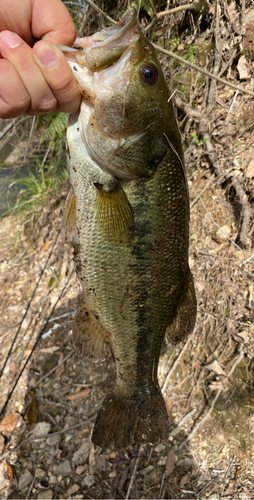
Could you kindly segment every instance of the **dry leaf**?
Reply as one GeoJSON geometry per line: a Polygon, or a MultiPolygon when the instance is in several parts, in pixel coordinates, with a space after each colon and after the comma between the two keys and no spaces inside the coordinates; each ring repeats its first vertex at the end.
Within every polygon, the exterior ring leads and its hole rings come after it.
{"type": "Polygon", "coordinates": [[[0,425],[0,431],[5,432],[12,432],[16,427],[18,423],[19,422],[23,419],[22,418],[20,414],[16,412],[15,412],[1,420],[0,425]]]}
{"type": "Polygon", "coordinates": [[[0,435],[0,452],[2,452],[4,448],[5,444],[5,441],[4,436],[0,435]]]}
{"type": "Polygon", "coordinates": [[[37,417],[37,398],[35,393],[33,394],[32,395],[33,390],[29,393],[33,396],[26,413],[28,424],[30,428],[35,426],[37,423],[38,422],[37,417]]]}
{"type": "Polygon", "coordinates": [[[173,447],[168,453],[166,460],[166,463],[165,474],[167,478],[173,471],[175,467],[175,453],[173,447]]]}
{"type": "Polygon", "coordinates": [[[247,61],[244,55],[240,57],[237,65],[237,69],[239,73],[240,80],[248,80],[250,77],[248,65],[247,61]]]}
{"type": "Polygon", "coordinates": [[[34,250],[31,246],[27,251],[27,254],[30,254],[34,252],[34,250]]]}
{"type": "Polygon", "coordinates": [[[59,377],[60,377],[60,375],[64,373],[64,364],[60,364],[62,365],[59,364],[63,362],[64,356],[62,352],[61,352],[59,356],[58,365],[59,365],[57,369],[56,370],[56,376],[59,377]]]}
{"type": "Polygon", "coordinates": [[[224,370],[222,369],[217,360],[216,360],[209,364],[204,366],[206,368],[212,371],[213,371],[219,375],[223,375],[226,376],[226,374],[224,370]]]}
{"type": "Polygon", "coordinates": [[[47,251],[51,243],[51,241],[46,241],[41,247],[41,251],[47,251]]]}
{"type": "Polygon", "coordinates": [[[247,168],[246,175],[247,178],[254,178],[254,158],[252,158],[249,163],[247,168]]]}
{"type": "Polygon", "coordinates": [[[244,330],[240,332],[237,335],[238,338],[239,336],[239,341],[242,342],[248,342],[250,339],[251,331],[249,330],[244,330]]]}
{"type": "Polygon", "coordinates": [[[222,498],[224,498],[224,496],[231,495],[233,495],[235,491],[235,481],[231,481],[228,485],[227,489],[225,490],[222,498]]]}
{"type": "Polygon", "coordinates": [[[232,1],[227,7],[228,14],[230,18],[231,23],[234,23],[238,16],[237,9],[236,11],[236,6],[234,1],[232,1]]]}
{"type": "Polygon", "coordinates": [[[11,467],[8,463],[4,462],[3,463],[7,468],[9,472],[9,484],[11,481],[13,476],[13,472],[11,467]]]}
{"type": "Polygon", "coordinates": [[[69,395],[67,397],[68,400],[74,400],[82,398],[88,396],[91,391],[91,388],[87,388],[89,389],[86,389],[77,393],[69,395]]]}
{"type": "Polygon", "coordinates": [[[224,108],[228,109],[229,107],[229,105],[224,102],[220,97],[216,97],[216,99],[215,99],[218,104],[223,108],[224,108]]]}
{"type": "Polygon", "coordinates": [[[243,489],[245,493],[249,500],[253,499],[253,496],[250,492],[247,487],[243,486],[243,489]]]}

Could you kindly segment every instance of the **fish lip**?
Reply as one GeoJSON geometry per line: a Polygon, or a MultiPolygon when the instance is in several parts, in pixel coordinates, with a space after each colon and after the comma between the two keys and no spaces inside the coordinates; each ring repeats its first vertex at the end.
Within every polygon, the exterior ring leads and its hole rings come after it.
{"type": "Polygon", "coordinates": [[[92,72],[98,72],[110,66],[119,60],[122,55],[130,45],[138,39],[139,35],[139,27],[135,12],[130,12],[114,26],[98,32],[91,36],[82,38],[77,38],[74,43],[73,47],[68,50],[68,47],[60,46],[69,62],[77,62],[81,67],[85,67],[92,72]]]}

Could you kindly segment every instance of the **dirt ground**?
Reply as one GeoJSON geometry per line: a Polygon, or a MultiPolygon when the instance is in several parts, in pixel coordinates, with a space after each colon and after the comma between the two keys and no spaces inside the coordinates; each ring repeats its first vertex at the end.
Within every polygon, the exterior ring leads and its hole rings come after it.
{"type": "MultiPolygon", "coordinates": [[[[102,449],[91,444],[90,437],[96,414],[106,393],[113,386],[115,374],[114,363],[92,363],[79,357],[71,342],[73,319],[75,315],[80,288],[73,270],[71,247],[63,245],[60,232],[63,206],[67,191],[65,185],[59,197],[53,196],[48,207],[41,209],[40,219],[26,221],[5,216],[0,223],[0,312],[1,318],[0,351],[1,367],[6,360],[1,381],[0,408],[5,405],[8,395],[21,373],[0,424],[0,484],[1,498],[74,498],[169,498],[250,499],[254,497],[254,249],[254,141],[253,137],[254,117],[253,97],[219,85],[212,97],[208,80],[198,78],[194,70],[169,68],[167,55],[161,57],[166,76],[174,83],[177,79],[183,86],[190,81],[188,98],[182,89],[176,96],[176,109],[184,142],[191,208],[190,233],[190,265],[194,279],[198,303],[198,314],[194,332],[185,342],[176,346],[166,345],[161,354],[159,369],[159,380],[167,406],[172,429],[168,441],[152,446],[131,447],[120,452],[110,449],[102,449]]],[[[253,75],[239,81],[238,61],[229,59],[241,12],[237,3],[233,2],[227,19],[221,15],[221,32],[235,23],[235,31],[227,39],[229,48],[220,46],[224,63],[230,61],[223,76],[251,91],[254,81],[253,75]]],[[[169,26],[162,23],[156,33],[158,41],[169,26]]],[[[213,69],[214,55],[206,52],[206,65],[213,69]]],[[[248,64],[249,75],[253,74],[254,65],[249,55],[248,64]]],[[[187,38],[178,40],[178,47],[189,42],[187,38]]]]}

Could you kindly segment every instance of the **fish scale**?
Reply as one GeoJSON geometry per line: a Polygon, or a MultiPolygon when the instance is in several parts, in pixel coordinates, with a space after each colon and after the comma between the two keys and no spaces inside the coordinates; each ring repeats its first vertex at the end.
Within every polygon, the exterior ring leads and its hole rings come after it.
{"type": "MultiPolygon", "coordinates": [[[[193,329],[196,313],[196,303],[194,287],[188,264],[189,216],[188,190],[185,175],[181,142],[169,93],[153,49],[139,30],[133,15],[129,14],[118,25],[119,36],[115,26],[111,40],[109,27],[103,49],[109,44],[108,64],[112,64],[112,72],[117,71],[116,52],[123,72],[122,55],[115,51],[112,56],[110,51],[117,41],[130,30],[130,47],[125,46],[124,51],[129,50],[128,71],[124,76],[124,88],[107,91],[107,72],[101,77],[106,90],[100,89],[98,96],[103,95],[103,113],[110,109],[110,117],[119,112],[114,124],[128,116],[128,129],[124,137],[124,124],[117,133],[115,143],[104,127],[107,120],[100,122],[101,112],[97,115],[96,128],[92,101],[83,100],[80,113],[71,116],[67,131],[69,173],[72,190],[67,200],[63,225],[65,238],[74,242],[74,261],[83,291],[74,328],[74,341],[83,355],[95,360],[102,360],[112,354],[116,364],[116,385],[106,397],[98,414],[92,437],[94,443],[101,446],[113,445],[118,448],[145,441],[153,443],[168,436],[169,428],[167,412],[157,379],[158,362],[165,334],[172,343],[181,340],[193,329]],[[140,68],[157,71],[158,87],[142,83],[140,68]],[[115,150],[108,164],[103,163],[103,141],[115,150]],[[132,137],[130,133],[130,110],[137,105],[144,117],[135,112],[132,137]],[[114,108],[119,99],[126,104],[124,118],[118,105],[114,108]],[[143,103],[151,95],[154,111],[143,103]],[[100,146],[100,159],[96,150],[96,140],[100,146]]],[[[75,66],[74,76],[79,71],[78,81],[81,87],[82,73],[88,70],[90,85],[92,81],[91,70],[84,64],[75,66]]],[[[107,59],[104,51],[101,56],[98,43],[95,51],[104,72],[107,59]]],[[[88,95],[89,91],[85,82],[82,94],[88,95]]],[[[115,85],[111,75],[109,85],[115,85]]],[[[115,133],[115,124],[110,133],[115,133]]]]}

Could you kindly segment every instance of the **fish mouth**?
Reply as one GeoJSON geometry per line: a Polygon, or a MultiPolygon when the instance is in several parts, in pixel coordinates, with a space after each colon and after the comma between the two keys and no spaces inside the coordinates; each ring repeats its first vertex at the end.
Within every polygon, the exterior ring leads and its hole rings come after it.
{"type": "Polygon", "coordinates": [[[76,52],[71,51],[71,52],[65,50],[67,59],[70,62],[77,62],[81,67],[85,67],[92,72],[97,72],[107,68],[119,60],[122,55],[130,45],[138,39],[139,30],[136,16],[132,11],[124,16],[118,23],[91,36],[82,38],[77,38],[74,44],[73,48],[76,52]]]}
{"type": "Polygon", "coordinates": [[[127,150],[134,150],[135,144],[144,143],[144,137],[159,118],[157,116],[147,124],[142,117],[138,122],[133,121],[130,109],[131,102],[137,102],[132,97],[136,87],[132,84],[136,66],[143,61],[144,53],[142,35],[137,20],[136,13],[130,12],[115,25],[89,37],[77,38],[71,51],[66,51],[66,56],[83,96],[79,118],[79,130],[83,141],[90,157],[104,171],[122,179],[130,179],[144,175],[150,175],[150,169],[143,166],[143,159],[137,160],[134,155],[132,162],[134,166],[138,162],[137,169],[123,166],[124,156],[128,157],[127,150]],[[122,160],[118,158],[122,155],[122,160]]]}

